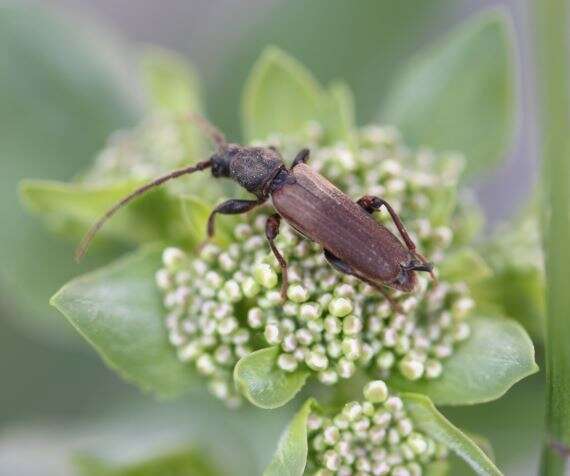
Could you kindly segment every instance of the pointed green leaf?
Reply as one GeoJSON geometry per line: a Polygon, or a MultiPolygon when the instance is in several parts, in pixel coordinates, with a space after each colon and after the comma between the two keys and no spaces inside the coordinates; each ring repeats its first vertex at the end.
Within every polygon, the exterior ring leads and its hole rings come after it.
{"type": "Polygon", "coordinates": [[[131,124],[139,114],[140,108],[133,92],[138,89],[136,78],[130,76],[130,56],[118,39],[97,29],[95,25],[45,2],[3,2],[0,11],[0,153],[0,215],[5,224],[0,233],[0,276],[3,302],[9,301],[15,312],[2,314],[7,318],[14,315],[14,325],[25,326],[28,334],[51,338],[64,346],[65,327],[46,303],[58,283],[63,283],[77,273],[77,267],[71,258],[73,251],[69,245],[56,239],[22,209],[18,200],[18,183],[23,177],[68,178],[86,166],[111,132],[131,124]]]}
{"type": "Polygon", "coordinates": [[[471,335],[466,341],[460,344],[452,356],[444,361],[442,377],[432,380],[410,381],[399,375],[394,375],[390,380],[390,384],[397,390],[425,394],[437,405],[462,405],[475,404],[494,400],[500,397],[515,383],[536,372],[538,368],[534,359],[534,349],[530,339],[521,325],[511,319],[478,316],[470,319],[471,335]]]}
{"type": "Polygon", "coordinates": [[[272,134],[279,133],[294,134],[300,132],[306,125],[308,121],[320,119],[321,90],[319,85],[306,68],[278,48],[269,47],[262,54],[254,66],[245,86],[242,101],[242,119],[246,141],[266,138],[272,134]]]}
{"type": "Polygon", "coordinates": [[[406,409],[418,429],[446,446],[454,453],[461,458],[480,476],[501,476],[502,474],[485,453],[469,438],[457,428],[450,423],[435,407],[428,397],[423,395],[415,394],[403,394],[402,397],[405,403],[406,409]]]}
{"type": "Polygon", "coordinates": [[[324,96],[323,117],[323,122],[325,126],[325,135],[328,142],[333,143],[338,141],[343,142],[352,147],[354,143],[355,114],[354,97],[352,92],[347,84],[338,80],[330,85],[324,96]]]}
{"type": "Polygon", "coordinates": [[[489,277],[492,273],[491,269],[484,260],[474,249],[465,247],[455,251],[447,256],[439,268],[441,279],[451,281],[465,281],[469,283],[477,282],[489,277]]]}
{"type": "MultiPolygon", "coordinates": [[[[22,199],[32,212],[41,215],[54,230],[69,238],[80,238],[111,206],[142,184],[136,181],[128,181],[103,185],[94,185],[41,180],[25,180],[21,183],[20,190],[22,199]]],[[[168,238],[175,239],[183,239],[181,227],[181,210],[177,199],[173,197],[164,189],[157,189],[132,202],[108,222],[101,230],[101,236],[107,236],[122,241],[140,243],[168,238]]]]}
{"type": "Polygon", "coordinates": [[[202,111],[200,87],[197,75],[193,68],[185,58],[173,52],[154,47],[145,51],[142,61],[142,70],[145,83],[152,105],[159,110],[182,114],[191,111],[202,111]]]}
{"type": "Polygon", "coordinates": [[[307,420],[314,402],[314,399],[309,399],[303,405],[281,436],[278,445],[277,449],[270,463],[263,473],[263,476],[303,476],[306,464],[308,451],[307,432],[307,420]]]}
{"type": "Polygon", "coordinates": [[[100,459],[87,455],[79,455],[74,458],[74,464],[76,468],[81,476],[161,476],[165,475],[172,476],[212,476],[220,474],[213,466],[212,463],[205,458],[203,453],[191,448],[184,449],[161,455],[142,461],[119,466],[112,465],[105,462],[100,459]]]}
{"type": "Polygon", "coordinates": [[[441,150],[456,150],[466,154],[467,160],[466,176],[470,176],[498,165],[503,160],[512,139],[515,117],[515,88],[511,26],[506,16],[501,12],[494,11],[475,18],[435,46],[421,52],[409,65],[395,81],[382,116],[382,120],[399,125],[406,139],[416,145],[425,145],[441,150]]]}
{"type": "Polygon", "coordinates": [[[160,295],[155,283],[155,274],[161,264],[161,254],[159,250],[149,248],[132,254],[106,267],[73,280],[65,286],[52,298],[51,302],[98,352],[108,365],[129,381],[160,396],[175,396],[188,390],[194,382],[194,375],[190,367],[180,362],[168,340],[163,320],[164,312],[160,295]]]}
{"type": "Polygon", "coordinates": [[[309,373],[300,369],[294,372],[287,372],[279,368],[276,363],[279,352],[279,347],[269,347],[252,353],[240,359],[234,370],[234,382],[243,395],[253,404],[263,409],[273,409],[282,406],[291,400],[304,385],[309,373]]]}
{"type": "MultiPolygon", "coordinates": [[[[142,70],[145,83],[151,103],[158,111],[175,114],[183,121],[184,115],[191,111],[203,114],[202,93],[198,76],[189,62],[184,58],[176,53],[159,48],[154,47],[146,50],[142,60],[142,70]]],[[[200,160],[206,152],[206,146],[203,134],[194,124],[188,123],[183,132],[189,155],[188,160],[200,160]]]]}

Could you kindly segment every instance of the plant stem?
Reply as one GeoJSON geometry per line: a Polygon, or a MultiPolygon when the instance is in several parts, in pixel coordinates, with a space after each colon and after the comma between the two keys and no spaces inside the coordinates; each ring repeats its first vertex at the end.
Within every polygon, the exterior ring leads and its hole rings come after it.
{"type": "Polygon", "coordinates": [[[543,243],[545,252],[547,317],[546,340],[546,370],[547,386],[546,435],[542,461],[542,475],[559,476],[570,474],[570,279],[570,76],[568,68],[568,36],[567,24],[570,11],[567,0],[535,0],[535,7],[537,23],[537,44],[536,53],[541,114],[542,178],[543,195],[542,208],[543,243]]]}

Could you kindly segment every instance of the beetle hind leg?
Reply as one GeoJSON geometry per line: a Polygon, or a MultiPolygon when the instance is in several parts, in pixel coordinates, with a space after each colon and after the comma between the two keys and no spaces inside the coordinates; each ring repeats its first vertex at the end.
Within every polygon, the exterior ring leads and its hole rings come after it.
{"type": "Polygon", "coordinates": [[[379,285],[355,274],[351,266],[346,263],[326,249],[324,249],[324,256],[331,266],[338,271],[344,274],[355,276],[362,281],[379,291],[388,301],[395,312],[402,312],[401,308],[398,302],[394,300],[394,299],[387,290],[385,286],[379,285]]]}
{"type": "Polygon", "coordinates": [[[280,215],[276,213],[268,217],[265,228],[265,233],[271,249],[279,264],[282,270],[282,278],[281,295],[285,299],[288,287],[288,272],[287,262],[275,244],[274,240],[278,236],[279,232],[281,217],[280,215]]]}
{"type": "Polygon", "coordinates": [[[417,251],[415,243],[413,242],[399,216],[387,201],[377,196],[365,195],[358,200],[357,204],[361,206],[365,211],[371,214],[385,207],[399,232],[408,249],[421,263],[409,268],[409,270],[418,271],[423,271],[428,272],[433,280],[437,281],[433,269],[433,264],[426,259],[422,254],[417,251]]]}

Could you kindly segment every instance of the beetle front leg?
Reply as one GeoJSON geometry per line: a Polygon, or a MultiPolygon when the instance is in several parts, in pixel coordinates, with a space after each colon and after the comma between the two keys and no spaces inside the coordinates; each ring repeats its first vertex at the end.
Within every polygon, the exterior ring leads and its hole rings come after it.
{"type": "Polygon", "coordinates": [[[305,163],[309,160],[310,150],[308,149],[302,149],[296,156],[294,160],[293,161],[291,168],[292,169],[297,165],[300,163],[305,163]]]}
{"type": "Polygon", "coordinates": [[[268,217],[265,228],[265,233],[271,249],[279,264],[282,270],[282,278],[281,295],[285,299],[288,287],[288,269],[286,261],[276,246],[274,240],[278,236],[279,232],[281,217],[280,215],[276,213],[268,217]]]}
{"type": "Polygon", "coordinates": [[[208,219],[207,231],[208,239],[210,239],[214,236],[215,230],[215,220],[216,214],[222,214],[229,215],[246,213],[262,203],[264,201],[256,200],[252,200],[230,199],[217,206],[211,213],[208,219]]]}

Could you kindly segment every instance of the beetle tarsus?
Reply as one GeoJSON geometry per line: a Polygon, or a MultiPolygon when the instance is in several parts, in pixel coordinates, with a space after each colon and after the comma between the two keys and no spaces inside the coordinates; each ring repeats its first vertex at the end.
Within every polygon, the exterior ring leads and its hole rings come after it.
{"type": "Polygon", "coordinates": [[[287,294],[288,284],[288,269],[287,262],[278,249],[275,244],[275,238],[278,236],[280,227],[281,216],[277,213],[268,217],[265,228],[265,233],[271,249],[281,268],[282,272],[282,277],[281,296],[285,299],[287,294]]]}

